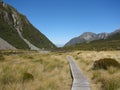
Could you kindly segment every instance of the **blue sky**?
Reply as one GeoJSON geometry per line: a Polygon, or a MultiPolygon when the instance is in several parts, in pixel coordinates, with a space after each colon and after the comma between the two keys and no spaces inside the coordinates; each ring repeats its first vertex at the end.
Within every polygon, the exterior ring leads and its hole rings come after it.
{"type": "Polygon", "coordinates": [[[5,0],[3,1],[11,5],[16,8],[19,12],[25,15],[34,26],[38,29],[45,35],[55,44],[64,44],[70,40],[72,38],[78,36],[84,32],[93,32],[97,33],[104,32],[111,32],[118,28],[120,28],[120,0],[24,0],[5,0]]]}

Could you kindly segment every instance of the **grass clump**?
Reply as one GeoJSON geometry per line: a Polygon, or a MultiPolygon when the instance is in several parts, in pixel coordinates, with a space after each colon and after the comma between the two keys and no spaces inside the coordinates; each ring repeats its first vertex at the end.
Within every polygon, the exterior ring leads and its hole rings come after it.
{"type": "Polygon", "coordinates": [[[113,67],[109,67],[108,69],[108,73],[111,74],[113,74],[119,71],[118,68],[113,67]]]}
{"type": "Polygon", "coordinates": [[[98,71],[93,72],[93,76],[92,79],[95,79],[101,76],[101,72],[97,70],[98,71]]]}
{"type": "Polygon", "coordinates": [[[13,74],[12,73],[11,74],[12,70],[8,68],[11,68],[7,66],[5,67],[3,67],[1,71],[0,79],[0,83],[3,85],[4,85],[16,82],[17,81],[13,74]]]}
{"type": "Polygon", "coordinates": [[[113,74],[109,74],[107,71],[103,70],[95,70],[97,71],[93,71],[93,73],[91,74],[93,74],[92,78],[95,82],[97,85],[99,83],[101,85],[101,89],[99,90],[119,90],[120,86],[120,77],[118,72],[113,74]]]}
{"type": "Polygon", "coordinates": [[[105,58],[103,59],[102,59],[95,61],[93,65],[93,69],[96,69],[94,70],[99,69],[103,69],[107,70],[108,68],[112,66],[113,67],[115,67],[120,68],[120,63],[115,60],[116,59],[109,58],[105,58]]]}
{"type": "Polygon", "coordinates": [[[99,78],[99,80],[102,84],[102,89],[105,90],[118,90],[120,87],[120,76],[112,77],[111,79],[111,76],[101,76],[103,77],[99,78]]]}
{"type": "Polygon", "coordinates": [[[1,53],[0,55],[0,61],[4,61],[5,59],[3,55],[1,53]]]}
{"type": "Polygon", "coordinates": [[[4,73],[2,76],[2,78],[0,78],[0,82],[4,85],[15,82],[16,80],[12,74],[4,73]]]}
{"type": "Polygon", "coordinates": [[[26,72],[23,74],[23,82],[27,81],[34,80],[34,76],[30,73],[26,72]]]}

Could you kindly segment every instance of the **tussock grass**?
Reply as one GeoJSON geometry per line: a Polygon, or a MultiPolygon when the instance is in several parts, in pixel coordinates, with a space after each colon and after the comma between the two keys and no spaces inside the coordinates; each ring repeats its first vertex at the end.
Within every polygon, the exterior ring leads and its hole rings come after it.
{"type": "Polygon", "coordinates": [[[113,74],[119,72],[119,68],[111,67],[108,68],[108,73],[111,74],[113,74]]]}
{"type": "Polygon", "coordinates": [[[34,80],[34,76],[30,73],[25,72],[23,75],[23,79],[22,77],[24,83],[26,81],[34,80]]]}
{"type": "Polygon", "coordinates": [[[116,60],[116,61],[120,63],[120,54],[119,56],[120,51],[99,51],[101,52],[93,51],[81,51],[67,52],[57,53],[59,52],[45,53],[47,54],[43,53],[31,52],[33,53],[26,51],[28,52],[26,52],[19,54],[12,54],[8,55],[6,54],[4,55],[2,54],[5,60],[2,62],[0,62],[0,90],[70,90],[71,88],[72,79],[70,74],[70,70],[68,61],[66,59],[66,55],[72,55],[76,60],[76,62],[80,67],[88,79],[91,85],[91,90],[119,90],[120,86],[120,69],[115,67],[111,66],[105,70],[103,69],[93,70],[92,68],[95,61],[98,60],[105,58],[112,58],[116,60]],[[23,76],[25,79],[24,83],[23,81],[23,76]],[[26,72],[26,76],[25,74],[26,72]]]}
{"type": "Polygon", "coordinates": [[[97,70],[92,73],[93,75],[92,79],[94,80],[95,79],[101,77],[101,72],[97,70]]]}
{"type": "Polygon", "coordinates": [[[115,74],[116,75],[104,75],[99,78],[98,77],[98,81],[102,83],[102,89],[105,90],[116,90],[120,89],[120,76],[115,74]],[[112,78],[111,79],[111,77],[112,77],[112,78]]]}
{"type": "Polygon", "coordinates": [[[62,54],[60,55],[57,53],[51,53],[47,54],[41,53],[23,53],[19,54],[15,54],[7,55],[2,55],[5,57],[5,61],[4,62],[0,62],[0,90],[70,90],[72,81],[71,78],[70,73],[69,64],[66,59],[66,55],[62,54]]]}
{"type": "Polygon", "coordinates": [[[120,87],[120,73],[118,72],[117,72],[113,74],[109,74],[108,71],[102,70],[97,70],[93,72],[94,81],[97,83],[101,83],[101,89],[99,90],[118,90],[120,87]]]}

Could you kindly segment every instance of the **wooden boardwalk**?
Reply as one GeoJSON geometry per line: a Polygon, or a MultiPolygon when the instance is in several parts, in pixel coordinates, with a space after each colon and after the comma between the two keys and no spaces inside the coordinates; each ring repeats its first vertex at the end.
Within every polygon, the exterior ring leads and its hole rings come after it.
{"type": "Polygon", "coordinates": [[[75,62],[75,61],[72,56],[67,56],[67,58],[70,64],[71,72],[73,79],[72,89],[70,90],[90,90],[90,86],[88,81],[83,74],[80,69],[75,62]]]}

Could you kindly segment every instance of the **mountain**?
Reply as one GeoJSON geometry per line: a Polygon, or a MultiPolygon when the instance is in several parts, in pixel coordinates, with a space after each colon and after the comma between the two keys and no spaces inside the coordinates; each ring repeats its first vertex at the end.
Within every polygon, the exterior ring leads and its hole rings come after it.
{"type": "Polygon", "coordinates": [[[74,45],[78,43],[87,42],[89,42],[95,39],[97,35],[94,33],[90,32],[86,32],[84,33],[78,37],[76,37],[72,39],[67,43],[64,45],[67,46],[74,45]]]}
{"type": "Polygon", "coordinates": [[[101,33],[97,34],[90,32],[86,32],[84,33],[78,37],[76,37],[72,39],[67,43],[66,42],[65,46],[69,46],[74,45],[76,44],[85,42],[88,43],[95,40],[106,39],[109,35],[109,33],[101,33]]]}
{"type": "Polygon", "coordinates": [[[81,38],[84,38],[84,43],[83,41],[79,43],[77,43],[73,45],[68,45],[60,49],[63,50],[68,50],[66,51],[71,50],[120,50],[120,29],[115,30],[114,32],[108,33],[103,33],[97,34],[91,33],[93,34],[89,33],[91,34],[86,34],[85,36],[84,35],[83,33],[81,36],[78,37],[84,36],[81,38]],[[85,40],[86,37],[90,37],[86,39],[85,40]],[[89,43],[86,42],[90,41],[89,42],[89,43]]]}
{"type": "Polygon", "coordinates": [[[28,49],[33,50],[48,49],[52,49],[57,47],[44,35],[33,26],[24,15],[20,14],[18,11],[11,6],[3,2],[0,2],[0,49],[28,49]]]}

